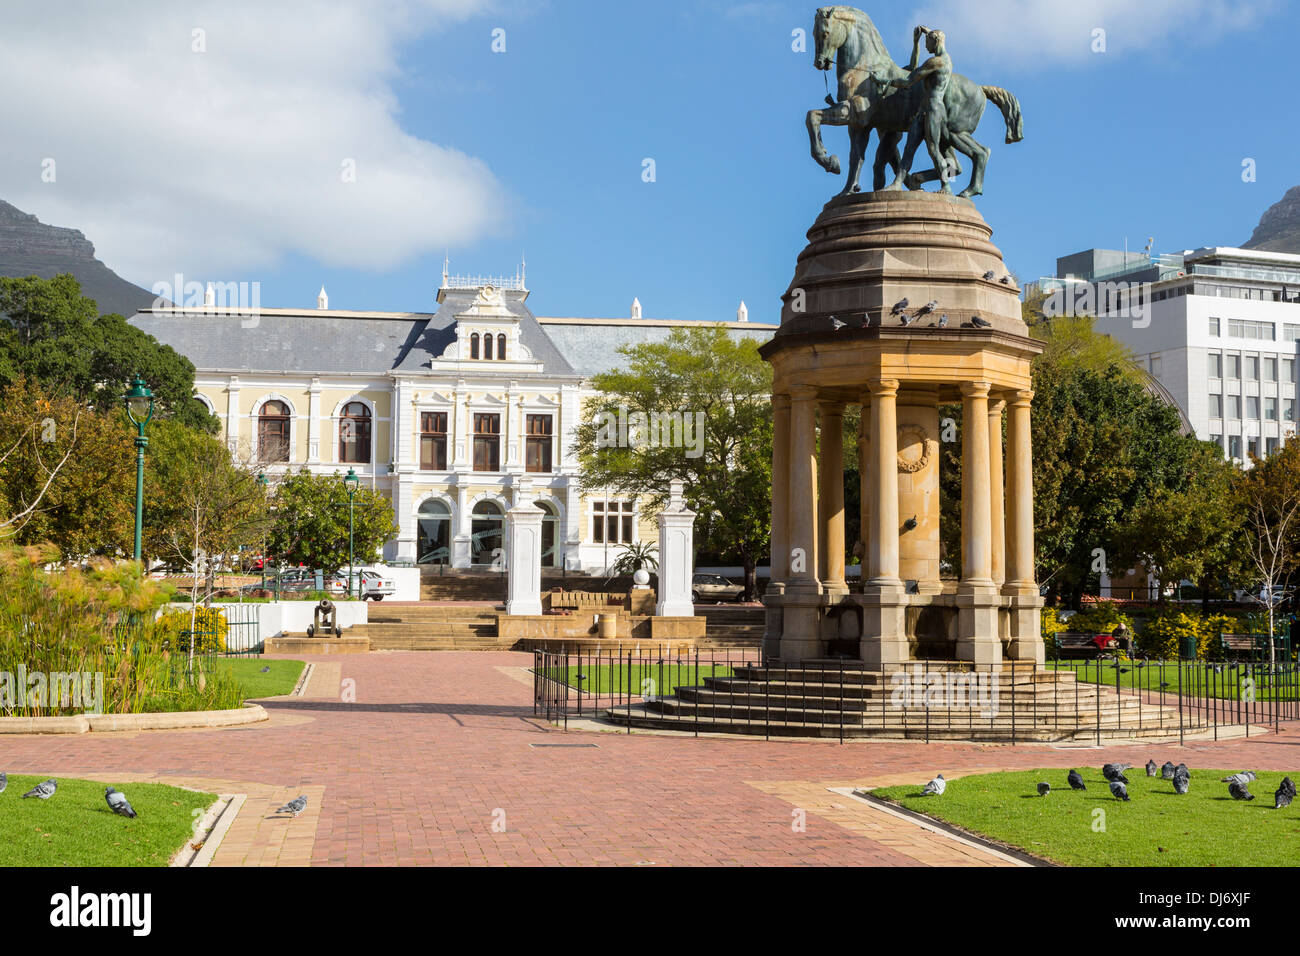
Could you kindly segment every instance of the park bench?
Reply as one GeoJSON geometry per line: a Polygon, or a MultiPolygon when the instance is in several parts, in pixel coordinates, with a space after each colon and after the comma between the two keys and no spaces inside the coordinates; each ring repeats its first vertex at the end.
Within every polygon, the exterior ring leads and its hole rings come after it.
{"type": "Polygon", "coordinates": [[[1100,651],[1094,641],[1096,635],[1092,633],[1074,632],[1064,631],[1055,633],[1052,637],[1054,656],[1058,658],[1095,658],[1100,651]]]}
{"type": "MultiPolygon", "coordinates": [[[[1223,633],[1219,634],[1225,660],[1266,660],[1268,655],[1267,651],[1268,641],[1267,635],[1248,633],[1223,633]]],[[[1289,640],[1281,635],[1276,635],[1274,639],[1275,653],[1279,659],[1287,661],[1290,657],[1289,640]]]]}
{"type": "Polygon", "coordinates": [[[546,595],[548,608],[553,611],[587,611],[596,612],[608,609],[613,603],[620,607],[624,604],[622,595],[600,592],[554,589],[546,595]]]}

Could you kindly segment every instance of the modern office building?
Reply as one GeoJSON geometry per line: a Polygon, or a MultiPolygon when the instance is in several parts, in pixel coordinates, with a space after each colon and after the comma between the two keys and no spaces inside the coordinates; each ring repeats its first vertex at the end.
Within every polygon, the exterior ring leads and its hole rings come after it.
{"type": "MultiPolygon", "coordinates": [[[[490,566],[501,540],[506,509],[530,499],[543,509],[543,566],[592,571],[609,566],[623,545],[655,536],[655,519],[635,496],[580,494],[573,436],[587,399],[597,394],[588,383],[592,375],[623,366],[620,345],[666,340],[673,328],[699,325],[693,321],[642,319],[638,302],[627,319],[538,317],[528,308],[524,277],[450,277],[444,269],[435,312],[331,311],[323,289],[315,309],[257,309],[254,315],[239,307],[153,308],[136,313],[131,322],[187,357],[195,364],[197,394],[219,420],[231,452],[273,476],[305,468],[317,474],[351,470],[390,499],[399,531],[383,550],[385,559],[396,562],[447,563],[454,567],[490,566]]],[[[777,326],[749,322],[743,302],[734,322],[723,323],[731,335],[766,342],[777,326]]]]}
{"type": "Polygon", "coordinates": [[[1219,443],[1227,457],[1247,463],[1250,455],[1266,456],[1297,429],[1297,342],[1300,338],[1300,255],[1223,247],[1213,247],[1154,257],[1094,249],[1058,259],[1057,276],[1040,280],[1030,288],[1047,292],[1049,314],[1096,314],[1097,329],[1130,346],[1161,391],[1173,397],[1197,437],[1219,443]]]}

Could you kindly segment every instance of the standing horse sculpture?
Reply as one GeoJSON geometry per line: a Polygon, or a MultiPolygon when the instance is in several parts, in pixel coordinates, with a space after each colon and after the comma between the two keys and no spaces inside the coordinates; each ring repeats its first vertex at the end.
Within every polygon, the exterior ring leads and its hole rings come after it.
{"type": "Polygon", "coordinates": [[[948,170],[934,169],[916,174],[910,172],[911,159],[918,145],[925,139],[926,83],[914,82],[921,36],[927,36],[931,48],[943,36],[920,26],[913,32],[913,57],[907,70],[895,64],[870,18],[859,9],[843,6],[818,8],[814,25],[814,65],[825,72],[836,65],[837,91],[834,101],[828,96],[829,108],[809,111],[806,119],[813,159],[834,175],[840,172],[839,158],[827,153],[819,134],[822,125],[849,126],[851,150],[847,181],[840,195],[856,191],[872,128],[880,137],[873,168],[875,189],[917,189],[928,180],[953,178],[962,172],[955,153],[967,154],[973,165],[970,184],[959,195],[966,198],[981,194],[989,150],[972,138],[989,100],[999,107],[1007,127],[1006,143],[1015,143],[1023,139],[1023,124],[1017,97],[1001,87],[979,85],[959,73],[949,74],[943,96],[943,117],[930,153],[940,155],[948,170]],[[895,169],[894,181],[885,187],[885,165],[895,169]],[[900,157],[897,145],[905,133],[909,137],[905,153],[900,157]]]}

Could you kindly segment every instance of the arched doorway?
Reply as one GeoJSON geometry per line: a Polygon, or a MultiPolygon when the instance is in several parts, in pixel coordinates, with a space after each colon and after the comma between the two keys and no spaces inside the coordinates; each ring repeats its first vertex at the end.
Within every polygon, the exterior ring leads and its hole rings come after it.
{"type": "Polygon", "coordinates": [[[559,517],[553,504],[543,500],[538,500],[533,503],[543,511],[541,534],[541,567],[552,568],[561,566],[561,556],[558,545],[560,539],[559,528],[559,517]]]}
{"type": "Polygon", "coordinates": [[[494,552],[503,547],[503,524],[504,516],[499,504],[490,500],[484,500],[473,506],[471,528],[471,564],[491,564],[494,558],[494,552]]]}
{"type": "Polygon", "coordinates": [[[450,564],[450,538],[451,518],[450,511],[446,503],[436,497],[424,501],[419,508],[417,518],[417,562],[421,564],[450,564]]]}

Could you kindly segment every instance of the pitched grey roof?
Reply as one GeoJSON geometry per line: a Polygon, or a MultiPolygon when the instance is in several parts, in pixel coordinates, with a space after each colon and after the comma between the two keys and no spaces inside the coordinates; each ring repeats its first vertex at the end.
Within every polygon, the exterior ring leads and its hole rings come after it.
{"type": "MultiPolygon", "coordinates": [[[[645,319],[567,319],[542,317],[540,323],[546,334],[577,372],[585,379],[599,373],[626,369],[627,358],[618,351],[621,346],[666,341],[674,327],[690,327],[695,322],[645,319]]],[[[778,327],[752,323],[726,323],[732,338],[753,338],[759,345],[770,339],[778,327]]]]}

